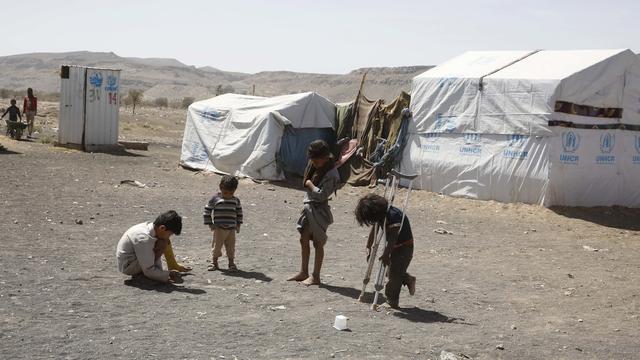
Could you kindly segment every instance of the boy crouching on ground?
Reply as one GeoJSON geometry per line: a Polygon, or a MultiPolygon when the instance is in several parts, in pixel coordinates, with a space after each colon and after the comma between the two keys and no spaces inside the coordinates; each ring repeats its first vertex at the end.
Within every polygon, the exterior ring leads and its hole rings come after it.
{"type": "Polygon", "coordinates": [[[121,238],[118,243],[116,253],[116,257],[119,271],[127,275],[135,276],[141,274],[153,280],[164,282],[180,282],[181,278],[180,273],[176,270],[167,271],[163,269],[161,258],[170,242],[170,236],[181,234],[182,224],[182,219],[175,211],[171,210],[158,216],[154,222],[146,222],[135,225],[128,229],[121,238]]]}

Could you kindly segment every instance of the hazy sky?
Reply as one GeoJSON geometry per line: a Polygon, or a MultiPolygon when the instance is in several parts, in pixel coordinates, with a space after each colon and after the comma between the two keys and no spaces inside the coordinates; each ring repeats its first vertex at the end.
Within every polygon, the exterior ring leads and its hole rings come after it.
{"type": "Polygon", "coordinates": [[[49,1],[41,0],[17,1],[0,0],[2,10],[0,56],[34,52],[59,52],[83,50],[113,52],[121,56],[174,58],[189,65],[201,66],[208,65],[227,71],[256,72],[267,70],[287,70],[304,72],[345,73],[356,68],[375,66],[427,65],[437,64],[466,50],[628,48],[640,53],[640,0],[540,0],[536,1],[468,0],[413,1],[401,0],[338,1],[276,0],[267,1],[249,0],[220,1],[158,0],[49,1]]]}

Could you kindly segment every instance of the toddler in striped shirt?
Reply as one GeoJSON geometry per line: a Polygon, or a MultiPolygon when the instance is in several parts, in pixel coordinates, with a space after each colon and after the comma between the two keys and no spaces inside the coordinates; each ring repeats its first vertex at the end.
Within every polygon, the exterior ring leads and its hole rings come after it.
{"type": "Polygon", "coordinates": [[[212,263],[208,268],[209,271],[219,270],[218,259],[222,254],[222,247],[224,246],[228,259],[228,267],[230,271],[238,271],[237,267],[234,261],[235,255],[235,251],[236,233],[240,233],[240,227],[243,221],[243,215],[240,200],[234,194],[238,186],[238,181],[234,176],[225,175],[221,180],[219,186],[220,191],[209,200],[204,210],[204,224],[209,226],[213,233],[212,248],[212,263]]]}

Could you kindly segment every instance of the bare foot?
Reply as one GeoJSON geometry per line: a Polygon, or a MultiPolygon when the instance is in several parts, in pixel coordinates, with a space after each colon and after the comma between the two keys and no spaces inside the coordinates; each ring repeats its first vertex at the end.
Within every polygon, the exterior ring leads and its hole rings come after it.
{"type": "Polygon", "coordinates": [[[416,277],[412,276],[411,275],[408,281],[407,286],[409,290],[409,293],[412,297],[415,293],[416,289],[416,277]]]}
{"type": "Polygon", "coordinates": [[[180,265],[174,269],[180,272],[189,272],[193,269],[190,267],[180,265]]]}
{"type": "Polygon", "coordinates": [[[312,275],[302,281],[303,284],[307,286],[314,285],[320,285],[320,279],[315,277],[312,275]]]}
{"type": "Polygon", "coordinates": [[[302,281],[308,278],[309,277],[308,274],[301,272],[296,275],[286,280],[289,281],[302,281]]]}
{"type": "Polygon", "coordinates": [[[392,309],[396,310],[399,309],[399,305],[395,303],[392,303],[386,302],[382,304],[377,308],[388,310],[392,309]]]}
{"type": "Polygon", "coordinates": [[[212,264],[208,266],[207,270],[210,271],[215,271],[219,270],[219,268],[217,264],[212,264]]]}

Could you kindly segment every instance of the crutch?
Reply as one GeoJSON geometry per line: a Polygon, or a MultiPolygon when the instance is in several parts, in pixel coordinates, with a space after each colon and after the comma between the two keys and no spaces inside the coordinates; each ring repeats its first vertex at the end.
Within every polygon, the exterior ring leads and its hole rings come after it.
{"type": "MultiPolygon", "coordinates": [[[[386,216],[382,228],[377,222],[374,226],[374,239],[369,252],[369,257],[367,266],[360,295],[358,300],[364,303],[364,297],[368,283],[369,283],[372,270],[376,259],[380,241],[384,236],[384,230],[386,226],[386,216]]],[[[385,186],[383,195],[388,201],[388,206],[387,211],[388,211],[393,201],[398,184],[395,177],[393,177],[393,181],[390,181],[390,176],[388,176],[384,181],[385,186]]]]}
{"type": "MultiPolygon", "coordinates": [[[[410,194],[412,189],[413,181],[418,175],[408,175],[400,173],[394,170],[393,169],[390,173],[397,189],[400,179],[405,179],[409,181],[404,203],[401,212],[403,213],[399,229],[401,230],[404,222],[406,209],[408,205],[410,194]]],[[[373,310],[377,310],[378,306],[378,299],[380,291],[383,289],[384,281],[387,271],[387,267],[381,260],[374,285],[374,299],[371,308],[373,310]]],[[[387,245],[386,235],[384,238],[384,249],[387,245]]],[[[392,198],[389,204],[390,207],[393,200],[392,198]]],[[[386,216],[385,218],[385,226],[386,224],[386,216]]],[[[395,196],[395,191],[393,195],[395,196]]]]}

